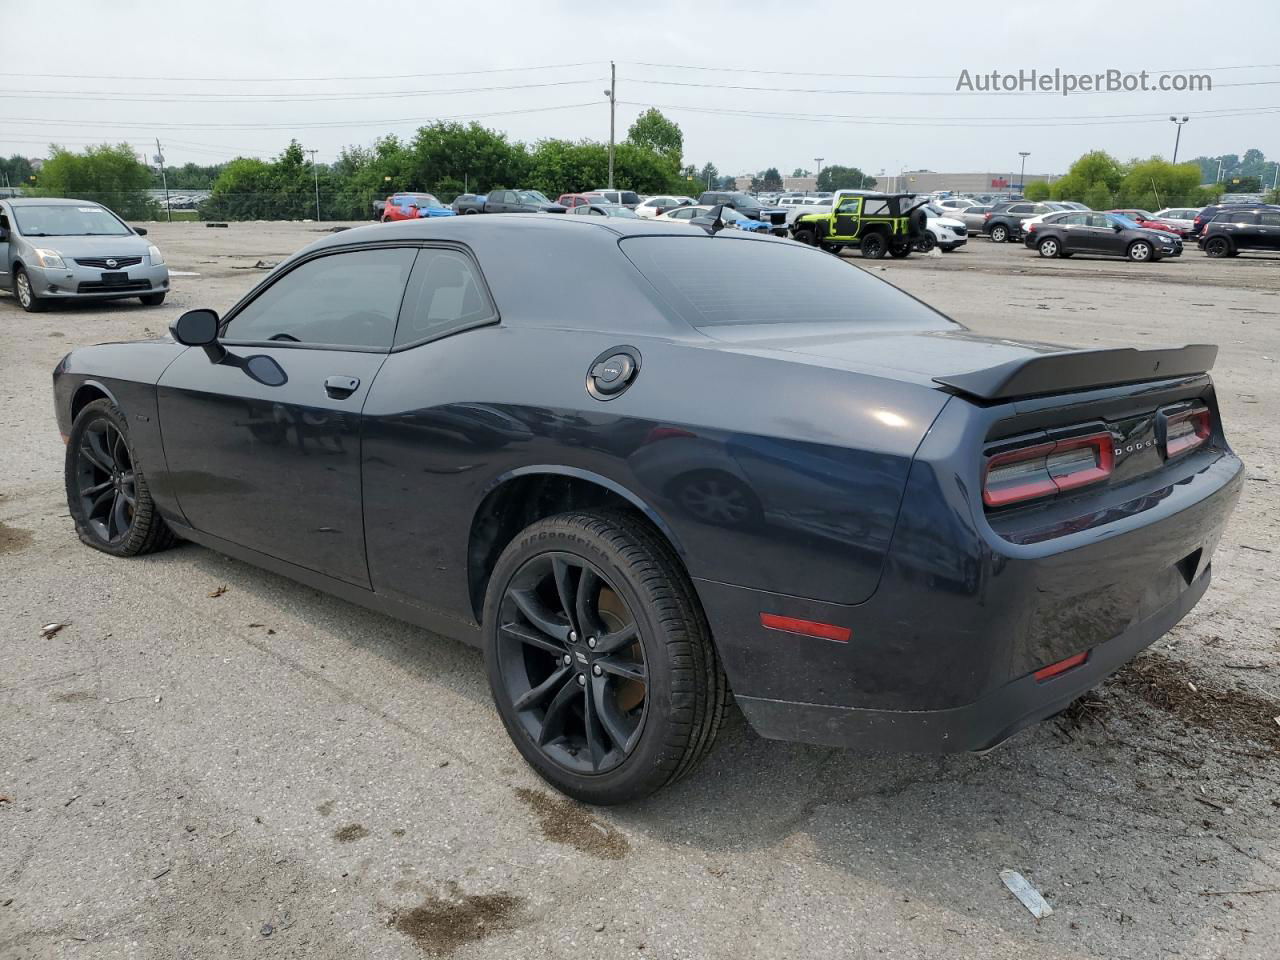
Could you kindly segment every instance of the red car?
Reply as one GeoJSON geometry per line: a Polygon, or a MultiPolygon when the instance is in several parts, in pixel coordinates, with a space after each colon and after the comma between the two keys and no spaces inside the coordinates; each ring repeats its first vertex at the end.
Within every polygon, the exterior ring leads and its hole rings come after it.
{"type": "Polygon", "coordinates": [[[1143,228],[1161,230],[1181,236],[1179,229],[1174,225],[1155,218],[1151,212],[1138,209],[1114,209],[1107,212],[1124,215],[1135,221],[1143,228]]]}
{"type": "Polygon", "coordinates": [[[381,217],[382,222],[390,222],[440,216],[453,215],[453,211],[444,205],[433,195],[426,193],[400,193],[387,198],[381,217]]]}
{"type": "Polygon", "coordinates": [[[589,193],[569,193],[560,195],[556,202],[561,205],[571,209],[578,206],[601,202],[602,198],[599,194],[589,193]]]}

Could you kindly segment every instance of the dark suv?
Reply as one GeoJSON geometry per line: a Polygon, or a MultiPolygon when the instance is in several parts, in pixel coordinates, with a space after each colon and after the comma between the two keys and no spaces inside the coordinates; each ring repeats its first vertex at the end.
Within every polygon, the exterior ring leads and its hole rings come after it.
{"type": "Polygon", "coordinates": [[[1190,236],[1194,238],[1201,236],[1207,225],[1224,212],[1240,210],[1257,211],[1265,210],[1280,211],[1280,206],[1272,204],[1244,203],[1234,203],[1230,204],[1216,204],[1204,207],[1194,218],[1190,236]]]}
{"type": "Polygon", "coordinates": [[[786,209],[762,206],[757,199],[743,192],[706,191],[702,193],[698,200],[698,205],[714,206],[719,205],[727,206],[752,219],[768,223],[774,228],[773,232],[786,235],[786,209]]]}
{"type": "Polygon", "coordinates": [[[1059,205],[1020,200],[996,204],[984,217],[983,232],[994,242],[1005,242],[1021,238],[1023,234],[1022,224],[1025,220],[1062,209],[1059,205]]]}
{"type": "Polygon", "coordinates": [[[1204,226],[1198,242],[1200,247],[1209,257],[1218,258],[1235,256],[1244,251],[1254,250],[1280,253],[1280,207],[1260,207],[1228,209],[1219,212],[1204,226]]]}

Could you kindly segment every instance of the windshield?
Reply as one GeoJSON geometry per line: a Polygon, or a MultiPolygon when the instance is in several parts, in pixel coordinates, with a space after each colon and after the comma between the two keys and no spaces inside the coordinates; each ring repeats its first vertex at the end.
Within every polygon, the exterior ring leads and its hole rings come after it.
{"type": "Polygon", "coordinates": [[[607,207],[606,210],[608,216],[614,217],[639,219],[638,215],[632,210],[624,206],[618,205],[607,207]]]}
{"type": "Polygon", "coordinates": [[[23,236],[119,236],[132,235],[132,231],[106,209],[95,205],[51,205],[34,206],[18,205],[13,208],[19,231],[23,236]]]}
{"type": "Polygon", "coordinates": [[[548,204],[552,202],[549,199],[538,191],[518,191],[518,201],[522,203],[539,204],[548,204]]]}
{"type": "Polygon", "coordinates": [[[945,216],[949,212],[935,205],[927,204],[923,207],[930,216],[939,217],[945,216]]]}
{"type": "Polygon", "coordinates": [[[800,327],[816,324],[855,324],[863,328],[897,327],[909,322],[914,327],[950,328],[952,324],[935,311],[883,281],[836,258],[796,244],[754,240],[736,231],[736,236],[634,237],[621,241],[622,250],[683,319],[699,329],[729,326],[767,325],[761,335],[791,335],[800,327]]]}
{"type": "Polygon", "coordinates": [[[1109,214],[1112,220],[1119,223],[1127,229],[1141,229],[1141,226],[1127,215],[1123,214],[1109,214]]]}
{"type": "Polygon", "coordinates": [[[1150,220],[1154,219],[1153,215],[1150,212],[1142,210],[1134,210],[1132,213],[1135,218],[1139,220],[1150,220]]]}
{"type": "Polygon", "coordinates": [[[438,207],[442,206],[441,202],[434,196],[429,194],[417,194],[406,197],[406,203],[416,204],[420,207],[438,207]]]}

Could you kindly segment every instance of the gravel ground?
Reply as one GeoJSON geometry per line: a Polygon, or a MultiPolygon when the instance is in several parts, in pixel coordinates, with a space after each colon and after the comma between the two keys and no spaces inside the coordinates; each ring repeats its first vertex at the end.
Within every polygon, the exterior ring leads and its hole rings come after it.
{"type": "Polygon", "coordinates": [[[1215,374],[1229,437],[1249,465],[1245,494],[1215,560],[1216,582],[1195,612],[1133,665],[1071,710],[982,757],[873,756],[760,740],[732,713],[713,756],[696,774],[652,800],[625,809],[589,810],[552,795],[518,758],[490,705],[479,653],[190,545],[137,561],[117,561],[81,546],[66,514],[48,374],[61,355],[76,344],[159,335],[184,308],[225,308],[262,275],[255,262],[277,260],[320,235],[315,224],[155,225],[153,235],[181,275],[163,308],[123,304],[28,315],[0,296],[0,446],[6,453],[0,517],[0,957],[735,957],[1039,958],[1274,957],[1280,952],[1280,725],[1280,537],[1278,531],[1280,259],[1207,260],[1193,247],[1181,261],[1141,265],[1103,260],[1042,261],[1024,248],[975,242],[957,253],[869,266],[983,333],[1094,346],[1212,341],[1222,348],[1215,374]],[[1039,923],[1001,886],[1000,869],[1018,869],[1054,906],[1039,923]],[[69,624],[43,639],[42,623],[69,624]]]}

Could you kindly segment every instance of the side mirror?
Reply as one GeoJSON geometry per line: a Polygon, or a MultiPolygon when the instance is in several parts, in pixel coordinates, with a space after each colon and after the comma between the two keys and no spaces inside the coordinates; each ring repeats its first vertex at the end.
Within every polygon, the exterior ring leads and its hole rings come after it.
{"type": "Polygon", "coordinates": [[[217,340],[219,325],[219,316],[215,311],[207,309],[196,309],[184,313],[170,323],[170,333],[174,340],[182,345],[202,347],[212,362],[219,363],[226,355],[226,351],[217,340]]]}
{"type": "Polygon", "coordinates": [[[142,236],[146,236],[148,232],[146,228],[138,227],[132,227],[133,232],[137,235],[142,236]]]}
{"type": "Polygon", "coordinates": [[[1112,227],[1114,232],[1121,232],[1124,228],[1120,223],[1112,221],[1112,227]]]}

